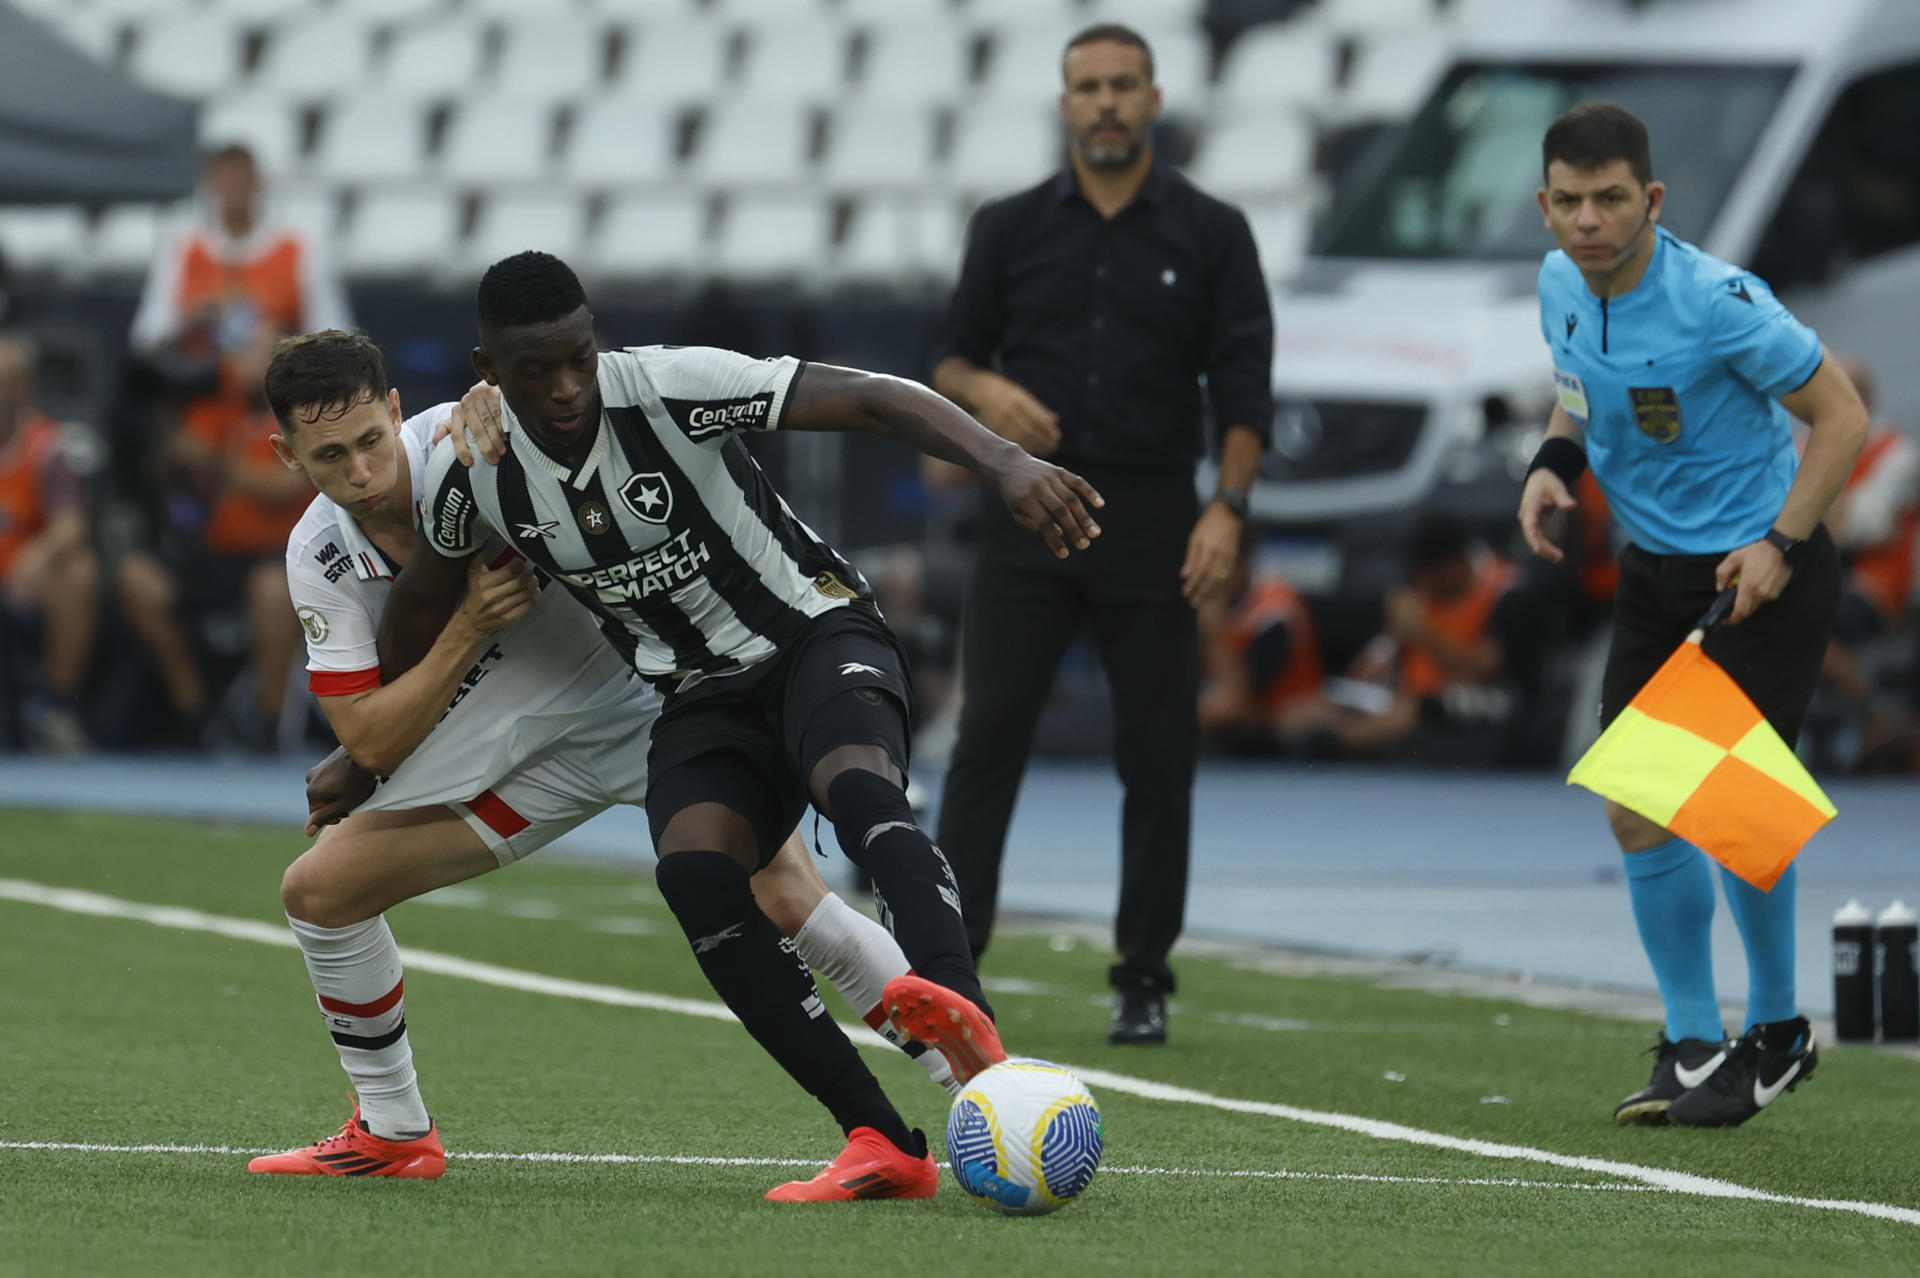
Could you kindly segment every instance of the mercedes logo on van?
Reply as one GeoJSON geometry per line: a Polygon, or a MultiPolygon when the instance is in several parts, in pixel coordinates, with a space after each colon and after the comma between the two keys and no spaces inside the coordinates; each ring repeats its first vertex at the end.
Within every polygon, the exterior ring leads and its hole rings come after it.
{"type": "Polygon", "coordinates": [[[1280,456],[1297,463],[1305,460],[1318,450],[1324,438],[1324,424],[1318,411],[1309,400],[1288,400],[1282,402],[1276,412],[1273,426],[1271,446],[1280,456]]]}

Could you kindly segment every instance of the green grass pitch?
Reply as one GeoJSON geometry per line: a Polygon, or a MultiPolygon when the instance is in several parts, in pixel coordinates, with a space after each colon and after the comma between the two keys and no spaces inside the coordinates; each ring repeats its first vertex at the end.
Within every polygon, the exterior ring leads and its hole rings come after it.
{"type": "MultiPolygon", "coordinates": [[[[985,968],[1010,1049],[1086,1070],[1106,1116],[1107,1162],[1084,1199],[1045,1219],[1002,1219],[947,1182],[931,1202],[800,1206],[763,1203],[761,1193],[837,1153],[838,1130],[732,1023],[677,1012],[603,1004],[410,968],[408,1017],[424,1089],[454,1160],[437,1183],[262,1177],[245,1173],[246,1151],[292,1147],[331,1131],[346,1117],[345,1084],[296,952],[252,937],[277,924],[279,871],[305,844],[296,832],[0,809],[0,1275],[533,1274],[1462,1274],[1904,1274],[1920,1271],[1920,1063],[1863,1049],[1825,1048],[1818,1077],[1741,1130],[1615,1129],[1610,1105],[1644,1080],[1653,1028],[1510,1003],[1269,974],[1222,961],[1185,959],[1170,1045],[1162,1051],[1105,1047],[1102,949],[1041,933],[1000,939],[985,968]],[[54,908],[46,887],[201,912],[175,926],[54,908]],[[1903,1208],[1896,1219],[1746,1193],[1903,1208]],[[205,916],[254,922],[234,936],[206,930],[205,916]],[[474,1154],[620,1156],[620,1160],[477,1158],[474,1154]],[[127,1150],[142,1145],[214,1147],[231,1153],[127,1150]],[[31,1149],[35,1141],[114,1148],[31,1149]]],[[[400,944],[548,977],[711,1002],[712,997],[647,876],[539,859],[393,912],[400,944]]],[[[905,1058],[876,1048],[866,1054],[897,1104],[938,1142],[946,1098],[905,1058]]]]}

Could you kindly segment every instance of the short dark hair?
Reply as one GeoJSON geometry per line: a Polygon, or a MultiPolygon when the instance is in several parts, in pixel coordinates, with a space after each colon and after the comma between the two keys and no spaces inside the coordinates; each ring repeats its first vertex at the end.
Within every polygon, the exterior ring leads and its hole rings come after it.
{"type": "Polygon", "coordinates": [[[1149,44],[1139,32],[1123,24],[1107,22],[1092,25],[1081,30],[1068,41],[1062,52],[1062,71],[1064,80],[1066,55],[1076,48],[1086,44],[1102,41],[1111,41],[1140,50],[1144,57],[1148,81],[1154,82],[1154,60],[1149,44]]]}
{"type": "Polygon", "coordinates": [[[381,349],[367,337],[338,330],[323,331],[285,338],[276,343],[264,379],[265,396],[277,422],[287,434],[315,421],[339,419],[363,403],[382,401],[389,393],[388,369],[381,349]]]}
{"type": "Polygon", "coordinates": [[[1593,101],[1576,105],[1559,116],[1547,129],[1542,146],[1543,181],[1552,162],[1561,161],[1581,171],[1593,171],[1619,160],[1625,160],[1637,181],[1644,186],[1653,180],[1647,125],[1631,112],[1611,102],[1593,101]]]}
{"type": "Polygon", "coordinates": [[[257,161],[251,149],[243,144],[235,142],[218,146],[206,153],[204,159],[204,164],[209,167],[217,163],[236,161],[243,162],[252,167],[258,168],[257,161]]]}
{"type": "Polygon", "coordinates": [[[1410,569],[1416,573],[1465,557],[1471,547],[1471,534],[1464,523],[1452,515],[1435,511],[1421,516],[1409,536],[1406,549],[1410,569]]]}
{"type": "Polygon", "coordinates": [[[574,272],[563,261],[548,253],[530,250],[499,260],[487,269],[479,284],[476,298],[478,321],[483,330],[517,327],[550,322],[564,317],[587,303],[585,292],[574,272]]]}

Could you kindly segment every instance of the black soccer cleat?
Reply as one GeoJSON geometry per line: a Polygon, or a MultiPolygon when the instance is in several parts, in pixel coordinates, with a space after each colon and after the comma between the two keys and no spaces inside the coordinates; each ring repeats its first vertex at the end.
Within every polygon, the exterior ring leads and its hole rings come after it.
{"type": "Polygon", "coordinates": [[[1167,1041],[1166,1003],[1163,994],[1150,989],[1135,988],[1116,990],[1114,1008],[1107,1032],[1107,1042],[1113,1045],[1160,1045],[1167,1041]]]}
{"type": "Polygon", "coordinates": [[[1813,1076],[1818,1059],[1813,1033],[1807,1018],[1797,1017],[1790,1020],[1756,1025],[1744,1033],[1728,1050],[1726,1062],[1703,1084],[1673,1102],[1667,1117],[1674,1124],[1691,1127],[1724,1127],[1742,1124],[1786,1092],[1813,1076]]]}
{"type": "Polygon", "coordinates": [[[1613,1113],[1617,1125],[1659,1126],[1667,1124],[1669,1107],[1685,1093],[1702,1085],[1723,1066],[1728,1057],[1728,1043],[1688,1038],[1673,1043],[1662,1032],[1654,1048],[1648,1049],[1657,1056],[1648,1085],[1622,1100],[1613,1113]]]}

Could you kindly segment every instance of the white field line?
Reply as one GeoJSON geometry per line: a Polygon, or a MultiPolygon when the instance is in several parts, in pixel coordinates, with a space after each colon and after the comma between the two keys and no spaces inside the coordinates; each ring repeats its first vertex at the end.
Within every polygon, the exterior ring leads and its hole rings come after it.
{"type": "MultiPolygon", "coordinates": [[[[1634,1183],[1540,1181],[1512,1178],[1414,1177],[1356,1173],[1247,1169],[1206,1169],[1103,1165],[1098,1171],[1103,1175],[1228,1179],[1332,1181],[1377,1184],[1521,1188],[1595,1192],[1663,1192],[1652,1186],[1634,1183]]],[[[449,1162],[487,1162],[795,1168],[817,1168],[819,1159],[602,1153],[453,1151],[448,1154],[449,1162]]],[[[161,1154],[210,1155],[234,1158],[281,1152],[277,1150],[198,1144],[118,1144],[42,1141],[0,1141],[0,1150],[45,1151],[109,1154],[161,1154]]]]}
{"type": "MultiPolygon", "coordinates": [[[[1093,1087],[1153,1100],[1273,1118],[1344,1131],[1376,1139],[1505,1160],[1524,1161],[1637,1182],[1653,1188],[1704,1197],[1754,1201],[1840,1212],[1920,1226],[1920,1210],[1881,1203],[1779,1194],[1691,1173],[1443,1134],[1360,1116],[1226,1097],[1102,1070],[1067,1066],[1093,1087]]],[[[287,948],[297,948],[289,931],[272,924],[208,914],[187,908],[149,905],[90,892],[13,879],[0,879],[0,899],[47,906],[71,913],[132,920],[175,929],[204,932],[287,948]]],[[[402,947],[402,960],[408,967],[530,993],[723,1020],[735,1019],[723,1005],[559,978],[402,947]]],[[[884,1045],[884,1041],[863,1026],[842,1025],[856,1041],[884,1045]]]]}

